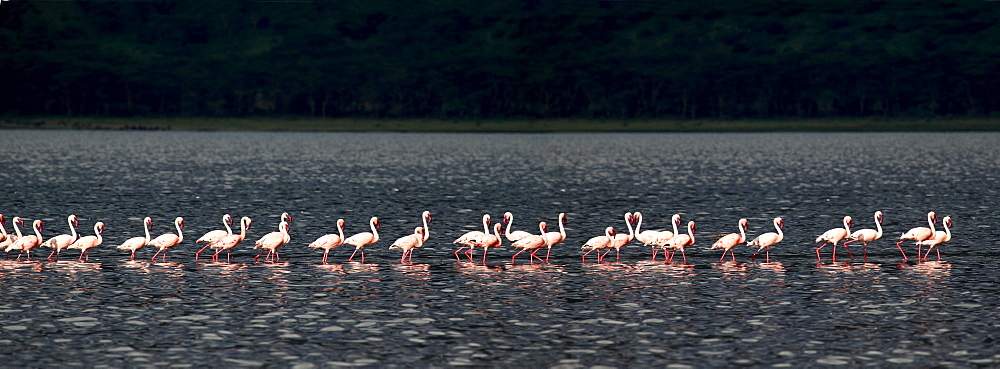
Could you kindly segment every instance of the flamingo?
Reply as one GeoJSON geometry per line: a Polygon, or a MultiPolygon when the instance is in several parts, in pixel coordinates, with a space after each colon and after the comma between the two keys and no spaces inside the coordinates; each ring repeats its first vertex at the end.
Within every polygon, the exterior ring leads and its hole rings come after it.
{"type": "Polygon", "coordinates": [[[130,260],[134,260],[135,252],[147,245],[151,242],[149,231],[149,229],[152,225],[152,221],[150,217],[145,217],[143,221],[145,237],[134,237],[127,240],[116,248],[120,250],[130,250],[131,252],[130,260]]]}
{"type": "Polygon", "coordinates": [[[747,243],[747,246],[756,247],[760,248],[751,256],[751,260],[755,259],[760,250],[766,250],[766,262],[769,262],[769,248],[774,245],[781,242],[784,236],[782,231],[784,224],[783,220],[779,217],[774,218],[773,223],[777,233],[773,232],[768,232],[760,235],[751,241],[747,243]]]}
{"type": "Polygon", "coordinates": [[[377,229],[381,226],[377,217],[372,217],[369,222],[371,232],[364,232],[356,234],[344,240],[344,244],[354,245],[356,248],[349,259],[349,261],[353,261],[354,256],[360,249],[362,254],[361,256],[362,260],[361,263],[364,264],[364,247],[371,245],[379,241],[379,237],[377,229]]]}
{"type": "Polygon", "coordinates": [[[255,262],[266,250],[268,253],[264,260],[275,262],[280,261],[280,256],[277,250],[281,246],[290,242],[289,230],[290,226],[288,222],[282,219],[278,227],[279,231],[269,233],[261,237],[255,244],[255,249],[259,248],[263,250],[254,257],[255,262]]]}
{"type": "Polygon", "coordinates": [[[345,239],[343,231],[345,222],[344,219],[339,219],[335,222],[339,234],[327,234],[320,237],[307,246],[313,248],[324,249],[324,253],[322,259],[321,258],[323,264],[327,264],[327,257],[330,250],[340,246],[343,244],[345,239]]]}
{"type": "Polygon", "coordinates": [[[533,250],[530,254],[529,260],[533,265],[533,260],[538,259],[541,263],[543,260],[535,254],[542,248],[547,246],[548,240],[546,237],[542,236],[546,233],[547,227],[546,222],[540,222],[539,225],[540,235],[529,235],[524,237],[513,243],[511,246],[515,248],[519,248],[523,249],[512,256],[512,264],[513,264],[517,256],[521,253],[527,250],[533,250]]]}
{"type": "Polygon", "coordinates": [[[231,228],[233,221],[232,217],[228,214],[224,214],[221,218],[226,229],[225,231],[219,230],[213,230],[208,232],[198,239],[197,238],[196,243],[205,242],[205,245],[198,251],[195,254],[197,260],[200,254],[207,248],[215,244],[224,237],[234,234],[231,228]]]}
{"type": "Polygon", "coordinates": [[[549,256],[551,251],[551,247],[562,242],[566,240],[566,234],[564,226],[567,222],[566,215],[565,213],[559,213],[558,217],[559,227],[559,232],[548,232],[543,234],[547,241],[548,246],[545,261],[547,264],[549,261],[549,256]]]}
{"type": "Polygon", "coordinates": [[[867,260],[867,244],[881,238],[883,234],[883,231],[881,225],[883,221],[883,213],[877,210],[874,214],[874,218],[877,230],[869,229],[861,229],[854,232],[849,236],[850,240],[845,242],[844,245],[852,242],[859,241],[863,242],[863,247],[864,253],[863,260],[867,260]]]}
{"type": "Polygon", "coordinates": [[[27,258],[30,262],[30,251],[34,248],[38,247],[42,242],[41,230],[43,229],[41,220],[33,220],[32,227],[35,233],[34,235],[27,235],[21,236],[19,226],[23,226],[23,220],[19,217],[15,217],[13,220],[15,229],[19,235],[18,239],[9,246],[6,251],[15,250],[21,250],[18,256],[17,260],[20,260],[21,253],[27,252],[28,256],[27,258]]]}
{"type": "MultiPolygon", "coordinates": [[[[597,236],[590,239],[582,246],[581,250],[589,250],[582,257],[582,262],[584,262],[587,255],[593,251],[602,249],[610,246],[615,234],[613,227],[606,227],[604,236],[597,236]]],[[[598,262],[601,262],[600,251],[598,251],[598,262]]]]}
{"type": "Polygon", "coordinates": [[[908,260],[906,255],[900,245],[907,240],[916,241],[918,248],[918,262],[920,258],[920,244],[919,242],[927,240],[933,237],[935,233],[935,229],[934,225],[937,221],[936,213],[932,211],[927,213],[927,217],[929,228],[925,227],[915,227],[900,236],[900,241],[896,243],[896,244],[904,258],[904,262],[908,260]]]}
{"type": "Polygon", "coordinates": [[[89,262],[89,250],[102,244],[103,240],[102,236],[105,226],[103,222],[97,222],[94,226],[94,231],[95,235],[81,237],[71,245],[67,249],[79,249],[81,252],[78,260],[82,262],[86,255],[86,261],[89,262]]]}
{"type": "MultiPolygon", "coordinates": [[[[663,246],[666,248],[670,248],[682,251],[683,261],[686,265],[686,259],[685,248],[689,246],[693,246],[695,241],[694,233],[696,230],[696,226],[694,221],[689,221],[687,227],[687,234],[680,234],[673,237],[668,243],[663,246]]],[[[672,261],[673,256],[668,260],[672,261]]]]}
{"type": "Polygon", "coordinates": [[[400,261],[402,263],[406,263],[408,254],[411,258],[410,262],[412,263],[412,253],[413,249],[422,246],[425,238],[425,232],[423,227],[418,226],[414,228],[414,233],[397,239],[388,249],[399,249],[403,251],[400,261]]]}
{"type": "Polygon", "coordinates": [[[453,253],[458,261],[460,258],[458,252],[467,247],[471,248],[466,253],[467,256],[475,246],[475,241],[484,235],[488,235],[490,227],[491,221],[489,214],[484,214],[482,218],[482,223],[484,231],[469,231],[454,241],[452,243],[463,245],[453,253]]]}
{"type": "Polygon", "coordinates": [[[634,218],[632,213],[628,212],[623,215],[629,232],[628,234],[615,234],[609,247],[605,254],[599,256],[599,263],[611,251],[610,248],[614,248],[616,252],[616,262],[620,262],[620,248],[628,244],[634,239],[634,231],[632,224],[634,218]]]}
{"type": "Polygon", "coordinates": [[[510,212],[505,212],[503,218],[503,222],[507,225],[505,233],[507,239],[511,242],[515,242],[519,240],[524,237],[531,235],[530,233],[523,231],[517,231],[511,232],[510,228],[511,228],[514,218],[513,214],[510,212]]]}
{"type": "Polygon", "coordinates": [[[75,229],[78,224],[78,219],[76,215],[70,215],[67,219],[68,224],[72,234],[63,234],[52,237],[42,244],[42,246],[50,247],[54,249],[48,257],[48,261],[52,261],[52,256],[56,254],[56,261],[61,254],[61,250],[67,248],[77,241],[79,237],[75,229]]]}
{"type": "Polygon", "coordinates": [[[739,234],[735,233],[731,233],[724,236],[718,240],[712,245],[711,249],[724,249],[723,253],[719,260],[720,262],[724,260],[724,257],[727,251],[730,253],[732,259],[735,263],[735,258],[733,250],[734,247],[746,241],[746,236],[745,232],[748,228],[748,220],[744,218],[738,221],[739,234]]]}
{"type": "Polygon", "coordinates": [[[163,234],[153,239],[148,244],[159,249],[150,260],[155,262],[155,258],[162,252],[164,257],[162,259],[165,263],[166,254],[167,250],[179,244],[183,241],[183,235],[182,230],[184,226],[184,219],[181,217],[176,217],[174,223],[178,234],[169,233],[163,234]]]}
{"type": "Polygon", "coordinates": [[[246,236],[246,231],[250,229],[252,224],[251,218],[245,216],[241,218],[240,229],[241,229],[240,234],[232,234],[224,236],[213,244],[210,246],[218,250],[212,255],[213,261],[218,261],[219,256],[224,249],[227,253],[227,263],[230,262],[230,254],[231,250],[244,240],[246,236]]]}
{"type": "Polygon", "coordinates": [[[652,261],[656,260],[657,247],[664,250],[664,262],[668,259],[669,250],[665,247],[673,237],[680,234],[678,228],[681,224],[681,218],[680,214],[674,214],[671,218],[672,227],[673,231],[663,231],[655,238],[648,243],[648,245],[654,247],[652,261]]]}
{"type": "MultiPolygon", "coordinates": [[[[483,264],[485,264],[488,249],[500,247],[502,243],[502,238],[500,232],[502,225],[500,222],[493,225],[493,234],[486,234],[476,240],[476,246],[483,248],[483,264]]],[[[472,262],[471,248],[468,256],[472,262]]]]}
{"type": "Polygon", "coordinates": [[[675,214],[672,218],[674,232],[658,230],[652,230],[640,231],[643,221],[643,216],[639,211],[632,214],[636,220],[635,233],[635,239],[640,242],[643,242],[644,246],[652,246],[653,257],[654,259],[657,252],[657,248],[651,244],[658,238],[663,238],[668,240],[673,237],[677,230],[677,227],[680,221],[680,214],[675,214]]]}
{"type": "MultiPolygon", "coordinates": [[[[952,237],[950,230],[952,226],[952,221],[950,216],[947,216],[942,219],[942,223],[946,231],[935,231],[934,237],[923,241],[918,242],[918,245],[928,245],[928,250],[923,257],[924,261],[927,261],[927,257],[931,251],[931,249],[937,250],[938,261],[940,261],[940,252],[939,247],[942,243],[949,242],[952,237]]],[[[918,259],[920,257],[918,253],[918,259]]]]}
{"type": "Polygon", "coordinates": [[[6,220],[4,216],[0,213],[0,233],[0,248],[5,249],[13,242],[16,237],[13,235],[8,234],[5,228],[6,220]]]}
{"type": "MultiPolygon", "coordinates": [[[[835,228],[828,230],[816,238],[815,242],[824,242],[820,247],[816,249],[817,262],[821,262],[820,254],[820,250],[828,244],[833,243],[832,262],[836,262],[836,253],[837,243],[849,237],[851,233],[850,229],[853,219],[849,216],[845,216],[843,219],[844,228],[835,228]]],[[[849,248],[846,247],[847,241],[843,245],[853,260],[853,255],[851,255],[849,248]]]]}
{"type": "Polygon", "coordinates": [[[23,236],[18,225],[23,226],[23,222],[20,217],[14,217],[12,220],[12,225],[14,229],[16,235],[8,235],[7,240],[5,243],[5,254],[9,254],[10,251],[15,249],[14,244],[23,236]]]}
{"type": "Polygon", "coordinates": [[[430,211],[424,211],[421,215],[423,226],[415,228],[414,233],[410,235],[399,238],[388,249],[399,249],[403,250],[403,255],[400,262],[404,262],[408,258],[411,263],[413,249],[422,247],[424,243],[428,240],[430,234],[428,224],[432,220],[430,211]]]}

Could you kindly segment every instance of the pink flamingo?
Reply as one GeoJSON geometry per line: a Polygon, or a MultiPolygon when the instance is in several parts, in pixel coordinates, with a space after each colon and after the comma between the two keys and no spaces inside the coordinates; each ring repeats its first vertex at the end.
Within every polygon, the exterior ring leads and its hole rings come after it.
{"type": "Polygon", "coordinates": [[[916,241],[918,248],[918,262],[920,259],[921,246],[919,242],[927,240],[933,237],[935,233],[935,228],[934,226],[937,221],[936,214],[932,211],[927,213],[927,217],[929,228],[925,227],[915,227],[900,236],[900,241],[896,243],[896,244],[904,258],[904,262],[908,260],[906,255],[900,245],[907,240],[916,241]]]}
{"type": "Polygon", "coordinates": [[[397,239],[389,248],[390,250],[395,249],[399,249],[403,251],[400,261],[402,263],[406,263],[408,254],[410,258],[409,262],[412,263],[412,250],[419,247],[423,244],[425,237],[425,232],[423,227],[418,226],[414,228],[414,233],[397,239]]]}
{"type": "MultiPolygon", "coordinates": [[[[939,246],[944,243],[950,241],[952,237],[950,230],[952,226],[952,221],[950,216],[947,216],[942,219],[942,223],[946,231],[935,231],[934,237],[923,241],[918,242],[918,245],[928,245],[928,250],[923,257],[924,261],[927,261],[927,257],[931,251],[931,249],[937,250],[938,262],[941,259],[940,254],[939,246]]],[[[920,256],[918,253],[918,262],[920,256]]]]}
{"type": "Polygon", "coordinates": [[[252,222],[251,218],[245,216],[241,218],[240,228],[241,230],[240,234],[233,234],[227,235],[210,245],[213,248],[218,250],[212,255],[212,260],[217,262],[222,251],[227,251],[227,263],[230,262],[231,250],[246,239],[246,232],[251,228],[252,222]]]}
{"type": "Polygon", "coordinates": [[[874,218],[877,230],[869,229],[861,229],[854,232],[849,236],[850,240],[845,242],[844,245],[852,242],[859,241],[863,242],[863,260],[867,260],[867,244],[881,238],[883,234],[883,231],[881,225],[883,221],[883,213],[877,210],[874,214],[874,218]]]}
{"type": "Polygon", "coordinates": [[[543,236],[546,232],[547,228],[546,222],[539,222],[540,235],[531,235],[524,237],[513,243],[511,246],[515,248],[521,248],[521,250],[512,256],[512,264],[514,263],[517,256],[521,253],[527,250],[533,250],[530,254],[529,261],[533,264],[534,259],[538,259],[541,262],[545,261],[535,255],[542,248],[547,246],[547,239],[543,236]]]}
{"type": "Polygon", "coordinates": [[[672,253],[666,247],[672,238],[680,234],[678,227],[682,224],[680,214],[674,214],[671,218],[671,220],[673,231],[662,231],[657,237],[650,241],[649,245],[654,248],[652,261],[655,261],[657,252],[656,248],[663,249],[664,255],[664,262],[672,258],[672,253]]]}
{"type": "MultiPolygon", "coordinates": [[[[824,242],[820,247],[816,249],[817,263],[821,262],[820,254],[820,250],[828,244],[833,243],[832,262],[836,262],[836,253],[837,243],[849,237],[851,233],[850,229],[853,219],[849,216],[845,216],[843,219],[844,228],[835,228],[828,230],[816,238],[815,242],[824,242]]],[[[846,241],[843,245],[853,260],[853,254],[852,256],[849,249],[846,245],[846,241]]]]}
{"type": "Polygon", "coordinates": [[[543,234],[543,237],[545,237],[548,245],[546,255],[545,262],[548,263],[551,250],[551,247],[562,242],[566,240],[566,234],[564,226],[567,222],[566,213],[559,213],[558,217],[559,227],[559,232],[548,232],[543,234]]]}
{"type": "Polygon", "coordinates": [[[640,231],[643,221],[643,216],[639,211],[632,214],[636,220],[635,233],[635,239],[640,242],[643,242],[644,246],[652,246],[652,251],[654,260],[657,252],[657,247],[652,243],[659,238],[662,238],[668,240],[676,233],[680,220],[680,214],[675,214],[672,218],[674,232],[658,230],[652,230],[640,231]]]}
{"type": "Polygon", "coordinates": [[[738,245],[746,241],[746,236],[745,231],[748,230],[748,219],[740,219],[738,222],[739,234],[735,233],[731,233],[724,236],[715,242],[711,247],[711,249],[724,249],[723,253],[719,260],[720,262],[724,260],[725,253],[729,252],[733,261],[735,262],[735,258],[733,248],[738,245]]]}
{"type": "MultiPolygon", "coordinates": [[[[487,263],[486,262],[486,258],[487,254],[489,248],[497,248],[501,246],[502,242],[502,238],[500,232],[502,228],[502,223],[497,223],[493,225],[494,230],[493,234],[488,234],[484,235],[477,240],[476,246],[483,248],[483,264],[487,263]]],[[[472,261],[471,248],[468,255],[471,262],[472,261]]]]}
{"type": "Polygon", "coordinates": [[[413,249],[422,247],[424,243],[428,240],[430,234],[428,224],[432,220],[430,211],[423,211],[421,217],[424,227],[418,227],[414,230],[414,234],[402,237],[396,240],[388,249],[399,249],[403,250],[402,262],[408,258],[411,263],[413,249]]]}
{"type": "Polygon", "coordinates": [[[8,247],[7,251],[14,250],[21,250],[18,256],[17,260],[20,260],[21,254],[27,251],[28,257],[26,259],[30,261],[31,250],[39,246],[42,242],[42,237],[41,233],[43,228],[41,219],[33,221],[32,226],[35,234],[22,236],[19,227],[24,225],[23,220],[19,217],[15,217],[13,220],[15,230],[18,234],[19,238],[8,247]]]}
{"type": "Polygon", "coordinates": [[[511,242],[515,242],[519,240],[524,237],[531,235],[530,233],[523,231],[517,231],[511,232],[511,228],[514,218],[513,214],[510,212],[505,212],[503,217],[503,221],[506,225],[505,237],[511,242]]]}
{"type": "Polygon", "coordinates": [[[78,219],[76,215],[70,215],[67,219],[68,224],[72,234],[63,234],[49,238],[42,246],[49,247],[54,249],[48,257],[48,261],[53,261],[52,256],[56,254],[56,260],[58,260],[61,254],[61,250],[67,248],[77,241],[79,237],[75,229],[78,224],[78,219]]]}
{"type": "Polygon", "coordinates": [[[89,250],[100,245],[101,245],[103,241],[102,234],[105,228],[104,222],[97,222],[94,226],[94,231],[95,235],[81,237],[70,246],[67,248],[72,249],[79,249],[81,252],[78,261],[84,261],[84,256],[86,256],[86,261],[89,262],[89,250]]]}
{"type": "Polygon", "coordinates": [[[484,235],[488,235],[490,231],[491,218],[489,214],[484,214],[482,218],[482,223],[484,231],[480,231],[476,230],[467,232],[457,239],[452,243],[463,245],[453,253],[455,254],[457,260],[461,260],[458,254],[464,247],[469,247],[469,250],[465,254],[471,258],[470,254],[475,245],[477,240],[484,235]]]}
{"type": "Polygon", "coordinates": [[[184,219],[181,217],[176,217],[174,223],[176,231],[177,229],[177,234],[169,233],[163,234],[153,239],[148,244],[159,249],[150,260],[154,262],[156,258],[162,251],[163,255],[162,261],[165,262],[166,254],[167,250],[183,242],[183,235],[182,230],[184,226],[184,219]]]}
{"type": "MultiPolygon", "coordinates": [[[[604,236],[596,236],[591,238],[582,246],[581,250],[589,250],[582,257],[582,262],[584,262],[587,255],[594,251],[610,247],[611,243],[615,236],[615,232],[613,227],[606,227],[604,236]]],[[[598,263],[601,263],[600,251],[598,251],[598,263]]]]}
{"type": "Polygon", "coordinates": [[[278,248],[291,241],[289,233],[290,226],[287,221],[282,220],[278,227],[279,231],[269,233],[261,237],[255,244],[255,249],[258,248],[263,250],[254,257],[255,262],[264,251],[269,252],[265,258],[266,261],[276,262],[280,261],[280,256],[278,252],[278,248]]]}
{"type": "MultiPolygon", "coordinates": [[[[663,246],[666,248],[670,248],[676,250],[680,250],[682,253],[683,261],[686,265],[686,259],[685,248],[689,246],[693,246],[695,242],[694,232],[696,232],[696,226],[694,221],[689,221],[687,227],[687,234],[680,234],[673,237],[668,243],[663,246]]],[[[671,256],[668,261],[672,261],[673,256],[671,256]]]]}
{"type": "Polygon", "coordinates": [[[224,237],[234,234],[231,228],[233,221],[232,217],[228,214],[224,214],[221,218],[226,229],[225,231],[221,230],[213,230],[208,232],[198,239],[197,238],[196,243],[205,242],[205,245],[199,250],[195,254],[197,260],[200,254],[207,248],[215,244],[224,237]]]}
{"type": "Polygon", "coordinates": [[[620,262],[620,248],[631,242],[634,238],[634,231],[632,224],[634,218],[632,213],[628,212],[623,215],[629,232],[628,234],[615,234],[605,254],[599,256],[599,262],[603,261],[603,258],[610,252],[612,248],[616,251],[616,262],[620,262]]]}
{"type": "Polygon", "coordinates": [[[758,253],[762,250],[766,250],[766,262],[769,263],[769,248],[774,245],[781,242],[784,236],[782,231],[784,224],[783,220],[779,217],[773,219],[773,223],[777,233],[773,232],[768,232],[760,235],[746,245],[748,246],[755,247],[759,247],[757,251],[751,256],[751,260],[754,260],[758,253]]]}
{"type": "Polygon", "coordinates": [[[344,219],[337,219],[336,224],[338,234],[327,234],[320,237],[307,246],[311,248],[323,249],[324,253],[321,261],[323,264],[327,264],[327,259],[329,251],[342,245],[345,239],[343,231],[345,222],[344,219]]]}
{"type": "Polygon", "coordinates": [[[116,248],[122,250],[130,250],[131,252],[130,260],[134,260],[135,252],[147,245],[151,242],[149,231],[149,229],[152,225],[152,221],[150,217],[145,217],[143,220],[143,225],[145,237],[135,237],[128,239],[116,248]]]}
{"type": "Polygon", "coordinates": [[[377,229],[381,226],[377,217],[372,217],[369,222],[371,232],[364,232],[356,234],[348,238],[344,242],[344,244],[354,245],[356,248],[349,259],[349,261],[353,261],[354,256],[358,250],[361,250],[361,263],[364,264],[364,248],[379,241],[379,237],[377,229]]]}

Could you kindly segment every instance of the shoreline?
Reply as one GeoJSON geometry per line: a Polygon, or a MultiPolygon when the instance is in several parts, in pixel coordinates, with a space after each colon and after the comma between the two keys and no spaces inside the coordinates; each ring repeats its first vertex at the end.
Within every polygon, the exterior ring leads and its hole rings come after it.
{"type": "Polygon", "coordinates": [[[820,118],[798,119],[786,118],[764,119],[736,119],[732,120],[714,119],[690,120],[668,119],[488,119],[481,120],[467,119],[419,119],[307,118],[282,117],[270,118],[115,118],[90,117],[0,117],[0,129],[140,130],[217,131],[278,131],[301,132],[440,132],[507,133],[582,132],[811,132],[822,131],[845,132],[933,132],[956,131],[1000,131],[1000,117],[886,118],[820,118]]]}

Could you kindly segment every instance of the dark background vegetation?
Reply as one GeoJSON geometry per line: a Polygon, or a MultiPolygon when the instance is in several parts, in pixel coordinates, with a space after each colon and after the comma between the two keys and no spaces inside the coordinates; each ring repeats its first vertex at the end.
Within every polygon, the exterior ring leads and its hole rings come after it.
{"type": "Polygon", "coordinates": [[[990,116],[1000,111],[1000,1],[560,1],[381,1],[373,0],[229,1],[47,1],[13,0],[0,3],[0,115],[197,117],[293,116],[403,118],[700,118],[990,116]]]}

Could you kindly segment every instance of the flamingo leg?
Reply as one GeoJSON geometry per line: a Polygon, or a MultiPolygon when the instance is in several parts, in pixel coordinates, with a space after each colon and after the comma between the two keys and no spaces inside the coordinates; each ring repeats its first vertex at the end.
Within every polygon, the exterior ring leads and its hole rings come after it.
{"type": "Polygon", "coordinates": [[[465,253],[468,258],[469,258],[470,262],[474,261],[473,260],[472,254],[473,254],[474,249],[473,247],[469,247],[471,248],[465,253]]]}
{"type": "MultiPolygon", "coordinates": [[[[937,255],[937,259],[939,262],[941,258],[940,254],[940,250],[939,248],[935,248],[936,250],[937,255]]],[[[926,260],[926,257],[925,258],[926,260]]]]}
{"type": "Polygon", "coordinates": [[[207,248],[211,245],[210,243],[206,243],[206,245],[200,249],[200,250],[195,253],[196,259],[198,259],[199,255],[207,248]]]}
{"type": "Polygon", "coordinates": [[[904,259],[904,261],[905,263],[908,259],[904,251],[901,246],[902,243],[906,241],[904,239],[903,241],[897,242],[896,245],[897,247],[901,253],[904,259]]]}
{"type": "Polygon", "coordinates": [[[753,255],[752,253],[751,260],[752,260],[756,259],[755,258],[763,248],[759,248],[753,255]]]}
{"type": "Polygon", "coordinates": [[[653,247],[652,250],[652,261],[655,261],[658,250],[657,248],[653,247]]]}
{"type": "Polygon", "coordinates": [[[918,262],[920,261],[920,257],[922,248],[922,245],[919,243],[917,243],[918,248],[918,252],[917,254],[918,258],[918,262]]]}
{"type": "Polygon", "coordinates": [[[843,245],[843,246],[848,253],[850,257],[853,261],[854,258],[853,255],[847,245],[848,242],[845,242],[843,245]]]}
{"type": "Polygon", "coordinates": [[[151,259],[151,261],[155,261],[156,257],[158,256],[161,251],[164,251],[161,249],[159,249],[154,255],[151,259]]]}
{"type": "Polygon", "coordinates": [[[582,262],[586,263],[585,262],[585,259],[587,255],[588,255],[596,249],[592,249],[584,254],[583,254],[582,258],[582,262]]]}
{"type": "Polygon", "coordinates": [[[517,256],[521,253],[525,251],[525,249],[522,249],[522,250],[516,253],[512,256],[512,264],[514,264],[514,262],[517,256]]]}
{"type": "Polygon", "coordinates": [[[130,257],[131,258],[129,259],[134,261],[135,257],[135,251],[134,249],[131,253],[130,257]]]}
{"type": "Polygon", "coordinates": [[[485,266],[486,263],[486,258],[488,250],[488,248],[484,248],[483,257],[483,261],[482,261],[485,266]]]}
{"type": "Polygon", "coordinates": [[[356,248],[355,251],[354,251],[349,259],[349,261],[353,261],[353,257],[354,257],[358,250],[360,250],[360,248],[356,248]]]}
{"type": "Polygon", "coordinates": [[[620,262],[620,249],[616,249],[616,262],[620,262]]]}
{"type": "Polygon", "coordinates": [[[534,251],[530,253],[530,257],[529,259],[531,263],[533,263],[534,259],[538,259],[540,263],[545,261],[540,258],[541,257],[536,256],[536,253],[541,250],[539,249],[535,249],[534,251]]]}
{"type": "Polygon", "coordinates": [[[456,260],[460,261],[461,260],[458,254],[459,252],[467,246],[464,245],[462,246],[454,252],[456,259],[456,260]]]}
{"type": "Polygon", "coordinates": [[[546,255],[545,262],[548,263],[549,263],[549,258],[551,250],[551,246],[550,248],[549,246],[546,255]]]}
{"type": "MultiPolygon", "coordinates": [[[[829,242],[824,242],[822,245],[815,250],[817,257],[817,263],[821,263],[821,261],[820,250],[825,247],[828,243],[829,242]]],[[[833,259],[834,257],[834,263],[835,261],[835,249],[834,247],[833,259]]],[[[757,253],[753,254],[756,255],[757,253]]]]}
{"type": "Polygon", "coordinates": [[[734,251],[731,249],[730,248],[731,261],[733,262],[737,261],[735,259],[734,251]]]}
{"type": "Polygon", "coordinates": [[[262,249],[262,251],[255,256],[254,259],[256,262],[262,254],[266,251],[267,251],[266,249],[262,249]]]}
{"type": "Polygon", "coordinates": [[[683,263],[686,264],[686,256],[685,249],[683,248],[681,248],[682,255],[683,259],[683,263]]]}
{"type": "Polygon", "coordinates": [[[769,247],[766,251],[766,263],[770,263],[769,258],[769,247]]]}
{"type": "Polygon", "coordinates": [[[720,258],[719,261],[721,262],[723,261],[726,254],[728,250],[726,250],[724,249],[723,253],[720,258]]]}
{"type": "Polygon", "coordinates": [[[57,249],[55,250],[53,250],[48,257],[49,262],[50,261],[53,261],[52,257],[55,253],[56,254],[57,249]]]}

